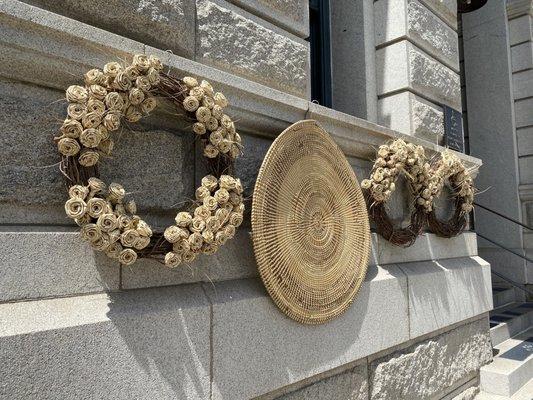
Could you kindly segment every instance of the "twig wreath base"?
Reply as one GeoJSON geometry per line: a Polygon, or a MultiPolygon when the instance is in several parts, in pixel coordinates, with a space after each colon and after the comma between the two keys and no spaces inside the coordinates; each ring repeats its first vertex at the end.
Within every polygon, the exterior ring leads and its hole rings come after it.
{"type": "Polygon", "coordinates": [[[380,146],[371,174],[370,179],[364,179],[361,185],[365,192],[365,196],[369,213],[375,224],[376,231],[387,240],[395,245],[407,247],[413,244],[425,225],[425,214],[421,206],[416,201],[410,217],[410,224],[406,227],[396,226],[387,212],[386,203],[396,189],[396,182],[399,176],[405,176],[409,186],[410,192],[415,194],[417,198],[422,198],[423,185],[429,180],[429,165],[426,161],[423,147],[414,145],[399,139],[391,143],[380,146]]]}
{"type": "Polygon", "coordinates": [[[371,217],[374,223],[376,232],[393,244],[399,246],[408,247],[412,245],[420,234],[425,224],[425,220],[426,216],[424,211],[419,206],[411,213],[409,226],[403,227],[396,226],[386,209],[386,203],[382,202],[372,204],[372,199],[368,191],[365,191],[365,196],[370,217],[371,217]]]}
{"type": "Polygon", "coordinates": [[[114,61],[106,64],[102,70],[94,69],[85,74],[85,86],[71,86],[66,90],[68,116],[61,128],[61,136],[54,139],[62,156],[60,169],[67,179],[69,198],[65,204],[65,213],[81,227],[81,236],[94,248],[125,265],[131,265],[140,257],[161,259],[170,268],[193,261],[199,253],[213,254],[229,239],[233,238],[236,228],[242,223],[244,208],[241,181],[233,177],[234,161],[241,153],[241,139],[232,120],[223,110],[229,104],[222,93],[216,93],[208,82],[189,77],[178,79],[162,72],[163,66],[156,57],[135,54],[132,64],[124,67],[114,61]],[[108,186],[99,179],[97,164],[103,157],[111,155],[114,145],[111,132],[118,130],[123,119],[135,123],[157,106],[156,96],[169,99],[192,123],[192,130],[200,138],[210,174],[204,177],[195,194],[196,200],[177,214],[174,225],[167,227],[164,232],[153,232],[149,225],[137,215],[137,208],[133,200],[126,201],[126,191],[120,184],[112,183],[108,186]]]}
{"type": "Polygon", "coordinates": [[[446,220],[438,219],[434,209],[430,210],[427,215],[427,221],[429,230],[438,236],[448,238],[456,236],[462,232],[467,224],[467,214],[472,211],[475,192],[472,175],[466,168],[457,156],[455,156],[450,150],[445,150],[439,159],[434,162],[432,166],[433,174],[433,179],[436,189],[434,197],[438,196],[447,185],[450,188],[454,202],[454,210],[452,216],[446,220]]]}
{"type": "Polygon", "coordinates": [[[365,192],[365,196],[369,213],[375,224],[376,232],[395,245],[404,246],[412,245],[427,223],[430,231],[442,237],[452,237],[457,235],[465,228],[467,220],[465,215],[472,210],[474,194],[473,178],[457,156],[448,150],[444,151],[439,158],[431,162],[426,158],[423,147],[398,139],[391,143],[380,146],[371,174],[370,178],[362,181],[361,185],[365,192]],[[386,209],[386,204],[395,189],[395,183],[399,175],[405,176],[414,202],[414,208],[410,216],[410,224],[406,227],[395,226],[386,209]],[[437,218],[434,208],[434,200],[440,194],[447,183],[451,187],[455,201],[455,209],[451,218],[446,221],[442,221],[437,218]]]}

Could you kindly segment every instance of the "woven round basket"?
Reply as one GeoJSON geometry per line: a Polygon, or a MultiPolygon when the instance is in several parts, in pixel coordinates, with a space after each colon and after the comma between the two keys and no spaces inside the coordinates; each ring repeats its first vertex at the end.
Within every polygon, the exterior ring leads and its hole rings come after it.
{"type": "Polygon", "coordinates": [[[352,302],[360,287],[366,273],[370,247],[370,231],[367,211],[364,198],[354,173],[342,152],[326,132],[313,119],[296,123],[287,129],[274,141],[263,162],[255,185],[252,208],[252,225],[254,249],[261,277],[272,299],[285,314],[297,321],[308,324],[319,324],[329,321],[344,312],[352,302]]]}

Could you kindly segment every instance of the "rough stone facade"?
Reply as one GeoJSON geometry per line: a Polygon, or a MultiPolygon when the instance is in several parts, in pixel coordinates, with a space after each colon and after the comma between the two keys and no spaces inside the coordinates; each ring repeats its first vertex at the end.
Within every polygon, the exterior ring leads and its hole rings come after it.
{"type": "Polygon", "coordinates": [[[444,395],[450,391],[452,385],[475,373],[483,365],[491,361],[492,357],[492,348],[486,320],[479,320],[410,347],[404,350],[376,360],[371,363],[371,399],[380,400],[397,399],[420,400],[433,398],[444,395]]]}
{"type": "Polygon", "coordinates": [[[327,400],[331,399],[344,400],[368,400],[368,374],[366,365],[358,366],[336,375],[332,376],[311,384],[302,388],[276,398],[276,400],[297,400],[306,399],[327,400]]]}
{"type": "Polygon", "coordinates": [[[442,108],[408,91],[405,91],[398,94],[385,97],[380,100],[379,109],[379,122],[390,127],[402,132],[412,132],[414,136],[422,138],[432,142],[441,142],[444,134],[444,114],[442,108]]]}
{"type": "Polygon", "coordinates": [[[187,0],[99,0],[90,2],[75,0],[58,1],[52,0],[26,0],[27,3],[37,6],[85,23],[104,29],[122,36],[130,37],[149,45],[164,49],[169,49],[175,54],[190,58],[194,56],[194,29],[195,11],[194,2],[187,0]]]}
{"type": "Polygon", "coordinates": [[[207,0],[197,0],[197,54],[196,59],[200,61],[264,83],[302,97],[307,97],[309,59],[309,48],[307,43],[303,40],[281,31],[267,23],[260,21],[256,18],[223,2],[218,3],[207,0]]]}
{"type": "Polygon", "coordinates": [[[456,390],[462,392],[453,396],[453,400],[472,400],[479,391],[478,387],[470,387],[463,390],[460,386],[468,379],[475,376],[480,367],[492,360],[492,348],[485,318],[455,328],[405,348],[366,362],[332,376],[316,380],[310,379],[310,383],[294,390],[290,387],[283,389],[286,393],[280,396],[265,395],[261,399],[293,400],[301,399],[372,400],[419,400],[447,398],[447,394],[456,390]]]}

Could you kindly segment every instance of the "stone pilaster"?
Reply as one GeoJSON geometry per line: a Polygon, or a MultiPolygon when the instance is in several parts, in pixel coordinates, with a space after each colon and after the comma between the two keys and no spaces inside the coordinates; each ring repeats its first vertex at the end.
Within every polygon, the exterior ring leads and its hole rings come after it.
{"type": "Polygon", "coordinates": [[[455,10],[437,2],[423,2],[416,0],[379,0],[374,3],[374,22],[376,46],[376,72],[378,103],[378,122],[407,134],[423,138],[433,142],[442,142],[444,126],[442,104],[461,110],[461,100],[459,74],[458,38],[455,24],[451,23],[455,14],[455,10]]]}

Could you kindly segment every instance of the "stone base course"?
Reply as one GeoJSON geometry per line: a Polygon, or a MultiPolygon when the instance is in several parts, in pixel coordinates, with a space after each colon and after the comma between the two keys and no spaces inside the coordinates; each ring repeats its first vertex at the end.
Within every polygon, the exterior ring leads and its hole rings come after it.
{"type": "Polygon", "coordinates": [[[229,0],[229,1],[250,12],[259,16],[264,19],[289,31],[305,39],[309,36],[309,17],[308,0],[229,0]]]}
{"type": "Polygon", "coordinates": [[[24,399],[154,399],[209,399],[210,384],[209,379],[209,307],[200,287],[196,285],[108,295],[103,294],[0,305],[0,359],[3,379],[0,383],[0,398],[13,400],[24,399]]]}
{"type": "MultiPolygon", "coordinates": [[[[413,365],[405,360],[406,349],[394,351],[408,341],[416,342],[416,303],[427,303],[416,289],[417,276],[401,265],[383,267],[371,266],[354,304],[340,317],[325,325],[305,326],[292,321],[279,311],[268,296],[259,280],[251,279],[127,291],[52,299],[0,304],[0,359],[7,377],[0,386],[0,398],[78,398],[83,387],[88,398],[105,397],[106,393],[118,398],[147,398],[157,392],[160,398],[246,399],[267,394],[289,385],[297,385],[296,389],[287,389],[286,393],[302,390],[311,399],[335,389],[337,394],[365,395],[364,374],[358,369],[320,384],[311,377],[353,364],[365,357],[380,353],[372,363],[372,380],[369,386],[374,394],[399,392],[398,386],[412,383],[397,381],[402,373],[386,373],[395,370],[424,372],[420,366],[427,361],[436,375],[452,385],[462,373],[473,371],[483,358],[476,359],[468,338],[476,338],[477,333],[461,332],[449,339],[430,341],[412,353],[413,365]],[[451,356],[460,338],[465,342],[459,361],[451,356]],[[445,357],[443,363],[430,358],[439,354],[445,357]],[[383,358],[391,350],[403,355],[383,358]],[[69,376],[68,384],[58,377],[69,376]],[[83,371],[92,371],[89,379],[83,371]],[[449,351],[441,343],[449,344],[449,351]]],[[[460,323],[468,316],[458,307],[446,307],[454,301],[466,303],[479,299],[481,305],[490,301],[480,296],[471,298],[463,292],[449,293],[435,285],[433,294],[442,301],[430,303],[433,314],[448,312],[448,324],[460,323]]],[[[455,259],[466,277],[481,268],[464,259],[455,259]]],[[[429,383],[424,381],[420,393],[427,393],[429,383]]],[[[475,344],[481,352],[485,346],[479,339],[475,344]]],[[[438,273],[427,279],[443,281],[438,273]]],[[[488,338],[487,319],[483,318],[485,333],[488,338]]],[[[483,306],[470,308],[485,314],[483,306]]]]}
{"type": "Polygon", "coordinates": [[[345,314],[325,325],[305,326],[290,319],[280,312],[257,280],[245,281],[238,285],[233,281],[217,284],[214,288],[206,287],[213,305],[213,399],[248,399],[343,365],[368,355],[408,340],[408,314],[406,298],[407,281],[397,268],[384,269],[374,266],[369,272],[355,301],[345,314]]]}
{"type": "Polygon", "coordinates": [[[0,302],[36,298],[106,291],[114,291],[119,289],[120,274],[119,265],[101,253],[93,251],[89,245],[81,240],[77,232],[1,232],[0,260],[0,302]]]}
{"type": "Polygon", "coordinates": [[[470,258],[443,259],[432,262],[414,262],[399,265],[401,269],[409,278],[409,303],[410,337],[416,337],[422,335],[489,311],[493,308],[490,265],[478,256],[470,258]]]}
{"type": "Polygon", "coordinates": [[[366,365],[361,365],[348,370],[339,374],[326,378],[300,389],[275,398],[278,400],[300,400],[304,399],[321,400],[328,400],[332,399],[341,400],[368,400],[368,382],[367,380],[368,374],[366,365]]]}
{"type": "Polygon", "coordinates": [[[480,367],[492,360],[492,350],[487,319],[484,318],[412,346],[404,350],[373,361],[370,366],[370,391],[372,400],[387,400],[392,399],[403,400],[422,400],[442,397],[450,390],[453,384],[478,371],[480,367]]]}

